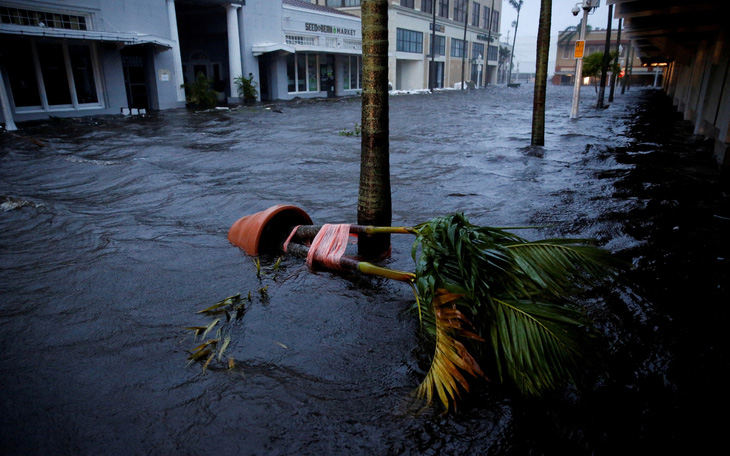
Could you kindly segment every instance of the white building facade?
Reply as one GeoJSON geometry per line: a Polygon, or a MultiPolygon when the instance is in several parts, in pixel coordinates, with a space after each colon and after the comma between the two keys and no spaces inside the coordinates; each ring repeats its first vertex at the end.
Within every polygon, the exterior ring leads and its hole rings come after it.
{"type": "Polygon", "coordinates": [[[122,108],[165,109],[184,106],[184,93],[180,86],[182,75],[173,0],[134,0],[116,1],[89,0],[43,1],[30,0],[16,1],[2,1],[0,5],[0,100],[2,104],[2,120],[8,127],[15,119],[20,121],[59,116],[74,116],[119,113],[122,108]]]}
{"type": "Polygon", "coordinates": [[[193,82],[200,72],[207,77],[221,104],[239,101],[236,77],[251,75],[258,86],[260,99],[270,100],[357,94],[361,86],[361,25],[359,17],[336,9],[295,0],[0,0],[0,123],[12,130],[18,122],[47,118],[141,112],[183,107],[186,102],[183,84],[193,82]]]}
{"type": "MultiPolygon", "coordinates": [[[[451,87],[463,81],[478,86],[497,83],[497,76],[502,0],[389,0],[389,78],[392,88],[404,90],[429,88],[429,78],[433,77],[433,87],[451,87]],[[432,69],[431,56],[431,40],[436,44],[432,69]]],[[[335,7],[353,14],[360,15],[360,0],[311,0],[319,4],[335,7]]]]}

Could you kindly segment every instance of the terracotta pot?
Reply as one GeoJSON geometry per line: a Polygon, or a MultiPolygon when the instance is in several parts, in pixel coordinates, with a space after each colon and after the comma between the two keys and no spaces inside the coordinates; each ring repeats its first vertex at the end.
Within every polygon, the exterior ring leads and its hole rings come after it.
{"type": "Polygon", "coordinates": [[[229,241],[242,249],[248,254],[253,256],[263,253],[279,252],[281,244],[287,237],[294,226],[301,225],[312,225],[312,220],[306,212],[296,206],[280,204],[251,215],[245,216],[235,222],[230,229],[228,235],[229,241]]]}

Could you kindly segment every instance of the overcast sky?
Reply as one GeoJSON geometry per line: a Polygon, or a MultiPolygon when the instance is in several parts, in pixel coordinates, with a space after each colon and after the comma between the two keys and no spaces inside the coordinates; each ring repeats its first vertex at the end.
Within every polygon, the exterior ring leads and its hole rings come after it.
{"type": "MultiPolygon", "coordinates": [[[[539,23],[540,6],[541,0],[524,0],[520,15],[517,37],[515,59],[519,64],[519,72],[535,72],[535,64],[536,42],[539,23]]],[[[558,32],[571,25],[578,26],[582,17],[582,12],[577,16],[572,16],[571,9],[578,3],[583,3],[576,0],[552,0],[551,35],[551,47],[549,61],[548,74],[550,75],[554,72],[556,47],[558,32]]],[[[514,36],[514,29],[511,23],[517,19],[517,12],[510,4],[508,0],[503,0],[503,10],[501,24],[502,41],[506,41],[508,31],[510,45],[514,36]]],[[[599,8],[592,14],[588,14],[588,24],[595,28],[606,29],[608,17],[608,7],[605,0],[601,0],[599,8]]],[[[615,39],[615,31],[618,25],[618,21],[614,19],[612,26],[612,39],[615,39]]],[[[490,0],[483,0],[483,3],[488,4],[490,0]]]]}

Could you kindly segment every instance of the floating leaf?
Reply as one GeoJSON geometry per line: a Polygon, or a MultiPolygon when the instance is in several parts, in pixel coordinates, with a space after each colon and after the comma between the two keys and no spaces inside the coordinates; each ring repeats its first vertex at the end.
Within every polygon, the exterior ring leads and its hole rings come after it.
{"type": "Polygon", "coordinates": [[[206,313],[212,313],[217,310],[224,311],[219,309],[229,306],[240,301],[241,297],[241,293],[228,297],[205,309],[197,312],[197,313],[201,314],[206,313]]]}
{"type": "Polygon", "coordinates": [[[215,319],[212,323],[208,325],[202,335],[203,338],[219,323],[220,319],[218,318],[219,319],[215,319]]]}
{"type": "Polygon", "coordinates": [[[231,341],[231,337],[230,336],[226,336],[222,345],[218,353],[218,360],[220,361],[222,357],[223,354],[229,345],[231,341]]]}

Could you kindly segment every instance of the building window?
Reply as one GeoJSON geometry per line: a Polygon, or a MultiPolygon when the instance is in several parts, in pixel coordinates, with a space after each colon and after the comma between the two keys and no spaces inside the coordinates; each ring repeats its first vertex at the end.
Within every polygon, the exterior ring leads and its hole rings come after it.
{"type": "Polygon", "coordinates": [[[482,27],[485,29],[489,30],[490,27],[489,22],[491,10],[490,8],[485,6],[483,9],[483,14],[482,27]]]}
{"type": "Polygon", "coordinates": [[[87,20],[85,16],[62,14],[16,8],[0,7],[0,23],[29,26],[36,26],[74,30],[88,30],[87,25],[87,20]]]}
{"type": "Polygon", "coordinates": [[[339,7],[356,6],[360,6],[360,0],[327,0],[326,5],[332,7],[339,7]]]}
{"type": "Polygon", "coordinates": [[[472,48],[472,58],[475,59],[484,58],[484,44],[474,42],[472,48]]]}
{"type": "MultiPolygon", "coordinates": [[[[446,37],[437,35],[435,36],[436,52],[435,56],[445,56],[445,47],[446,37]]],[[[430,46],[429,50],[433,52],[433,46],[430,46]]]]}
{"type": "Polygon", "coordinates": [[[400,5],[406,7],[410,8],[414,8],[414,0],[400,0],[400,5]]]}
{"type": "Polygon", "coordinates": [[[488,48],[488,61],[497,61],[498,59],[498,47],[489,45],[488,48]]]}
{"type": "Polygon", "coordinates": [[[397,28],[397,51],[416,53],[423,53],[423,33],[421,32],[397,28]]]}
{"type": "Polygon", "coordinates": [[[297,35],[285,35],[286,44],[292,45],[303,45],[314,46],[318,45],[318,37],[297,35]]]}
{"type": "Polygon", "coordinates": [[[422,0],[421,5],[421,10],[422,12],[433,13],[433,10],[434,0],[422,0]]]}
{"type": "Polygon", "coordinates": [[[362,60],[360,56],[347,56],[344,58],[343,75],[343,90],[354,90],[362,88],[362,60]]]}
{"type": "Polygon", "coordinates": [[[465,46],[466,42],[463,40],[455,38],[451,38],[451,57],[463,57],[466,55],[466,51],[465,46]]]}
{"type": "Polygon", "coordinates": [[[318,59],[317,54],[305,53],[287,54],[287,69],[288,93],[303,92],[319,92],[317,67],[318,59]]]}
{"type": "Polygon", "coordinates": [[[448,18],[449,16],[449,0],[439,0],[439,10],[438,15],[441,17],[448,18]]]}
{"type": "Polygon", "coordinates": [[[499,11],[493,11],[492,13],[492,17],[491,30],[494,32],[499,32],[499,11]]]}
{"type": "Polygon", "coordinates": [[[570,52],[571,50],[571,46],[569,45],[567,45],[563,47],[563,54],[562,58],[565,59],[569,59],[572,57],[570,52]]]}
{"type": "Polygon", "coordinates": [[[453,20],[460,22],[466,22],[466,4],[467,0],[454,0],[454,15],[453,20]]]}
{"type": "Polygon", "coordinates": [[[91,47],[84,44],[70,44],[63,42],[36,42],[32,40],[19,40],[3,48],[3,55],[14,64],[8,66],[7,70],[15,107],[20,111],[45,110],[62,110],[101,107],[100,95],[98,63],[91,47]]]}
{"type": "Polygon", "coordinates": [[[473,3],[472,20],[472,25],[478,27],[479,27],[480,23],[480,4],[475,2],[473,3]]]}

